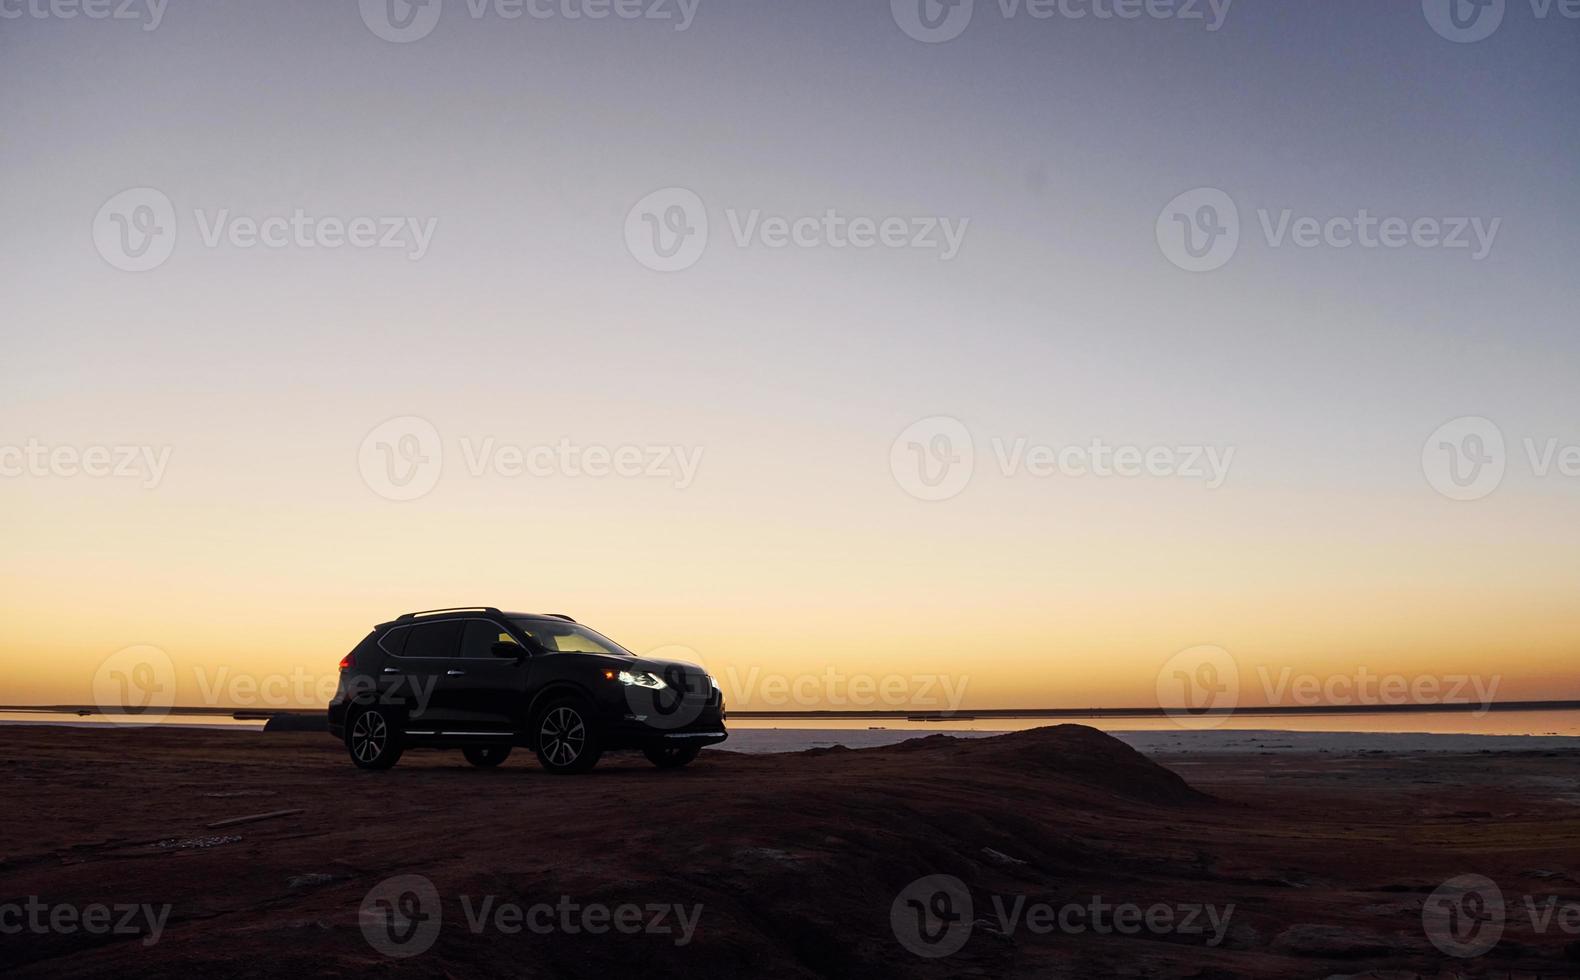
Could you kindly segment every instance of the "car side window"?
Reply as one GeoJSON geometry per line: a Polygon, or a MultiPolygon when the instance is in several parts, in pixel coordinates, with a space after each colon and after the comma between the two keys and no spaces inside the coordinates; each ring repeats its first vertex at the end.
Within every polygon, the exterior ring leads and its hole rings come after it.
{"type": "Polygon", "coordinates": [[[460,657],[468,659],[494,658],[492,648],[494,644],[502,642],[516,644],[516,640],[498,624],[486,620],[472,619],[466,621],[460,644],[460,657]]]}
{"type": "Polygon", "coordinates": [[[408,627],[397,627],[389,630],[379,639],[378,643],[388,655],[401,656],[410,630],[408,627]]]}
{"type": "Polygon", "coordinates": [[[401,656],[408,658],[448,658],[456,656],[462,625],[460,620],[422,623],[412,627],[401,656]]]}

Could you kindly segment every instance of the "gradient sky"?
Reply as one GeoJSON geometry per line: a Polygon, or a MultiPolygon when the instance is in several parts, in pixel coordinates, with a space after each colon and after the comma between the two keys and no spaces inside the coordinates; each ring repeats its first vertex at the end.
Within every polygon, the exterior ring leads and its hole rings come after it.
{"type": "Polygon", "coordinates": [[[0,259],[6,271],[0,445],[171,447],[161,485],[54,475],[0,478],[0,702],[85,702],[98,664],[121,647],[148,643],[191,670],[326,673],[372,624],[409,609],[477,602],[575,615],[638,650],[684,646],[716,672],[946,674],[968,680],[967,707],[1153,704],[1155,674],[1176,650],[1214,643],[1241,662],[1313,673],[1497,674],[1500,697],[1580,698],[1580,479],[1531,474],[1521,439],[1579,444],[1580,25],[1513,0],[1496,35],[1465,45],[1437,36],[1414,1],[1237,2],[1217,33],[1196,22],[1007,19],[985,0],[959,39],[924,45],[901,32],[886,2],[703,2],[686,32],[665,21],[475,20],[450,0],[429,37],[398,45],[373,35],[353,2],[172,2],[156,31],[128,22],[0,19],[0,259]],[[1001,477],[991,466],[993,437],[1037,443],[1235,446],[1233,472],[1218,490],[1188,480],[1001,477]],[[390,251],[204,248],[192,216],[194,209],[249,214],[435,218],[433,245],[417,262],[390,251]],[[1502,219],[1493,252],[1268,247],[1254,209],[1502,219]],[[468,476],[459,439],[702,448],[698,479],[684,490],[658,479],[468,476]],[[963,249],[949,262],[930,251],[735,247],[727,211],[970,219],[963,249]],[[1493,418],[1510,442],[1509,475],[1494,495],[1472,502],[1446,500],[1422,476],[1421,448],[1436,427],[1462,415],[1493,418]],[[907,425],[931,415],[957,417],[976,439],[977,474],[957,498],[925,503],[906,494],[889,468],[890,445],[907,425]],[[712,233],[702,261],[680,273],[651,272],[626,252],[625,214],[646,193],[678,185],[706,201],[712,233]],[[1181,272],[1160,251],[1153,225],[1171,197],[1207,185],[1235,199],[1245,231],[1235,259],[1211,274],[1181,272]],[[370,429],[399,415],[426,418],[444,437],[445,475],[421,500],[384,500],[360,476],[357,450],[370,429]],[[95,252],[91,225],[107,198],[142,185],[168,194],[179,218],[176,251],[152,272],[121,272],[95,252]]]}

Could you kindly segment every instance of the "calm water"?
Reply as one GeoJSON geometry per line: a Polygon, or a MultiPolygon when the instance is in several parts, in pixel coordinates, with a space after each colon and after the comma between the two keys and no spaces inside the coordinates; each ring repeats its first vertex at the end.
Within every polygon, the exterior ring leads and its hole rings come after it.
{"type": "MultiPolygon", "coordinates": [[[[1218,730],[1267,730],[1451,734],[1580,736],[1580,710],[1559,711],[1497,711],[1478,716],[1471,712],[1366,713],[1311,716],[1238,713],[1215,726],[1218,730]]],[[[1043,719],[990,718],[973,721],[927,722],[812,719],[733,719],[729,726],[734,729],[806,729],[920,731],[925,732],[976,731],[980,732],[1020,730],[1068,722],[1088,725],[1107,731],[1189,731],[1168,718],[1098,717],[1043,719]]],[[[0,724],[43,724],[79,727],[123,727],[122,723],[72,715],[21,713],[0,713],[0,724]]],[[[262,729],[261,723],[220,717],[188,717],[170,719],[162,724],[245,731],[262,729]]]]}
{"type": "MultiPolygon", "coordinates": [[[[1266,730],[1451,734],[1580,736],[1580,710],[1490,712],[1479,717],[1472,712],[1352,713],[1316,716],[1259,714],[1242,711],[1213,727],[1222,730],[1266,730]]],[[[1012,731],[1065,723],[1085,724],[1105,731],[1195,731],[1199,726],[1185,727],[1168,718],[1104,717],[1100,716],[1063,719],[986,718],[977,721],[913,722],[900,720],[848,721],[821,719],[734,719],[730,728],[750,729],[872,729],[934,731],[1012,731]]]]}

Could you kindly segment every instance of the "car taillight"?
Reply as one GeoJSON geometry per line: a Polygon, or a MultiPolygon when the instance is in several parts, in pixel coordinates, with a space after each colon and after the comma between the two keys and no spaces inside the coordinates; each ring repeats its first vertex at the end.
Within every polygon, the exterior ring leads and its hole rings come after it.
{"type": "Polygon", "coordinates": [[[349,668],[355,668],[355,660],[354,653],[349,653],[343,657],[339,664],[339,669],[343,671],[349,668]]]}

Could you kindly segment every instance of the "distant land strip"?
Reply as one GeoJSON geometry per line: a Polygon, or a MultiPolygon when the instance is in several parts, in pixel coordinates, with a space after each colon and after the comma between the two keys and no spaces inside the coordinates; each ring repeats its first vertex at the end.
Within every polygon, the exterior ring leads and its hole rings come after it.
{"type": "MultiPolygon", "coordinates": [[[[1580,710],[1580,700],[1480,702],[1478,703],[1318,705],[1196,709],[1159,707],[971,709],[924,711],[902,709],[796,710],[728,710],[729,719],[966,721],[990,719],[1125,717],[1131,718],[1326,715],[1546,711],[1580,710]]],[[[324,714],[325,708],[152,707],[141,709],[107,708],[89,705],[0,705],[0,713],[37,713],[88,716],[111,714],[122,716],[152,714],[161,716],[230,717],[236,720],[266,720],[278,716],[311,716],[324,714]]]]}

